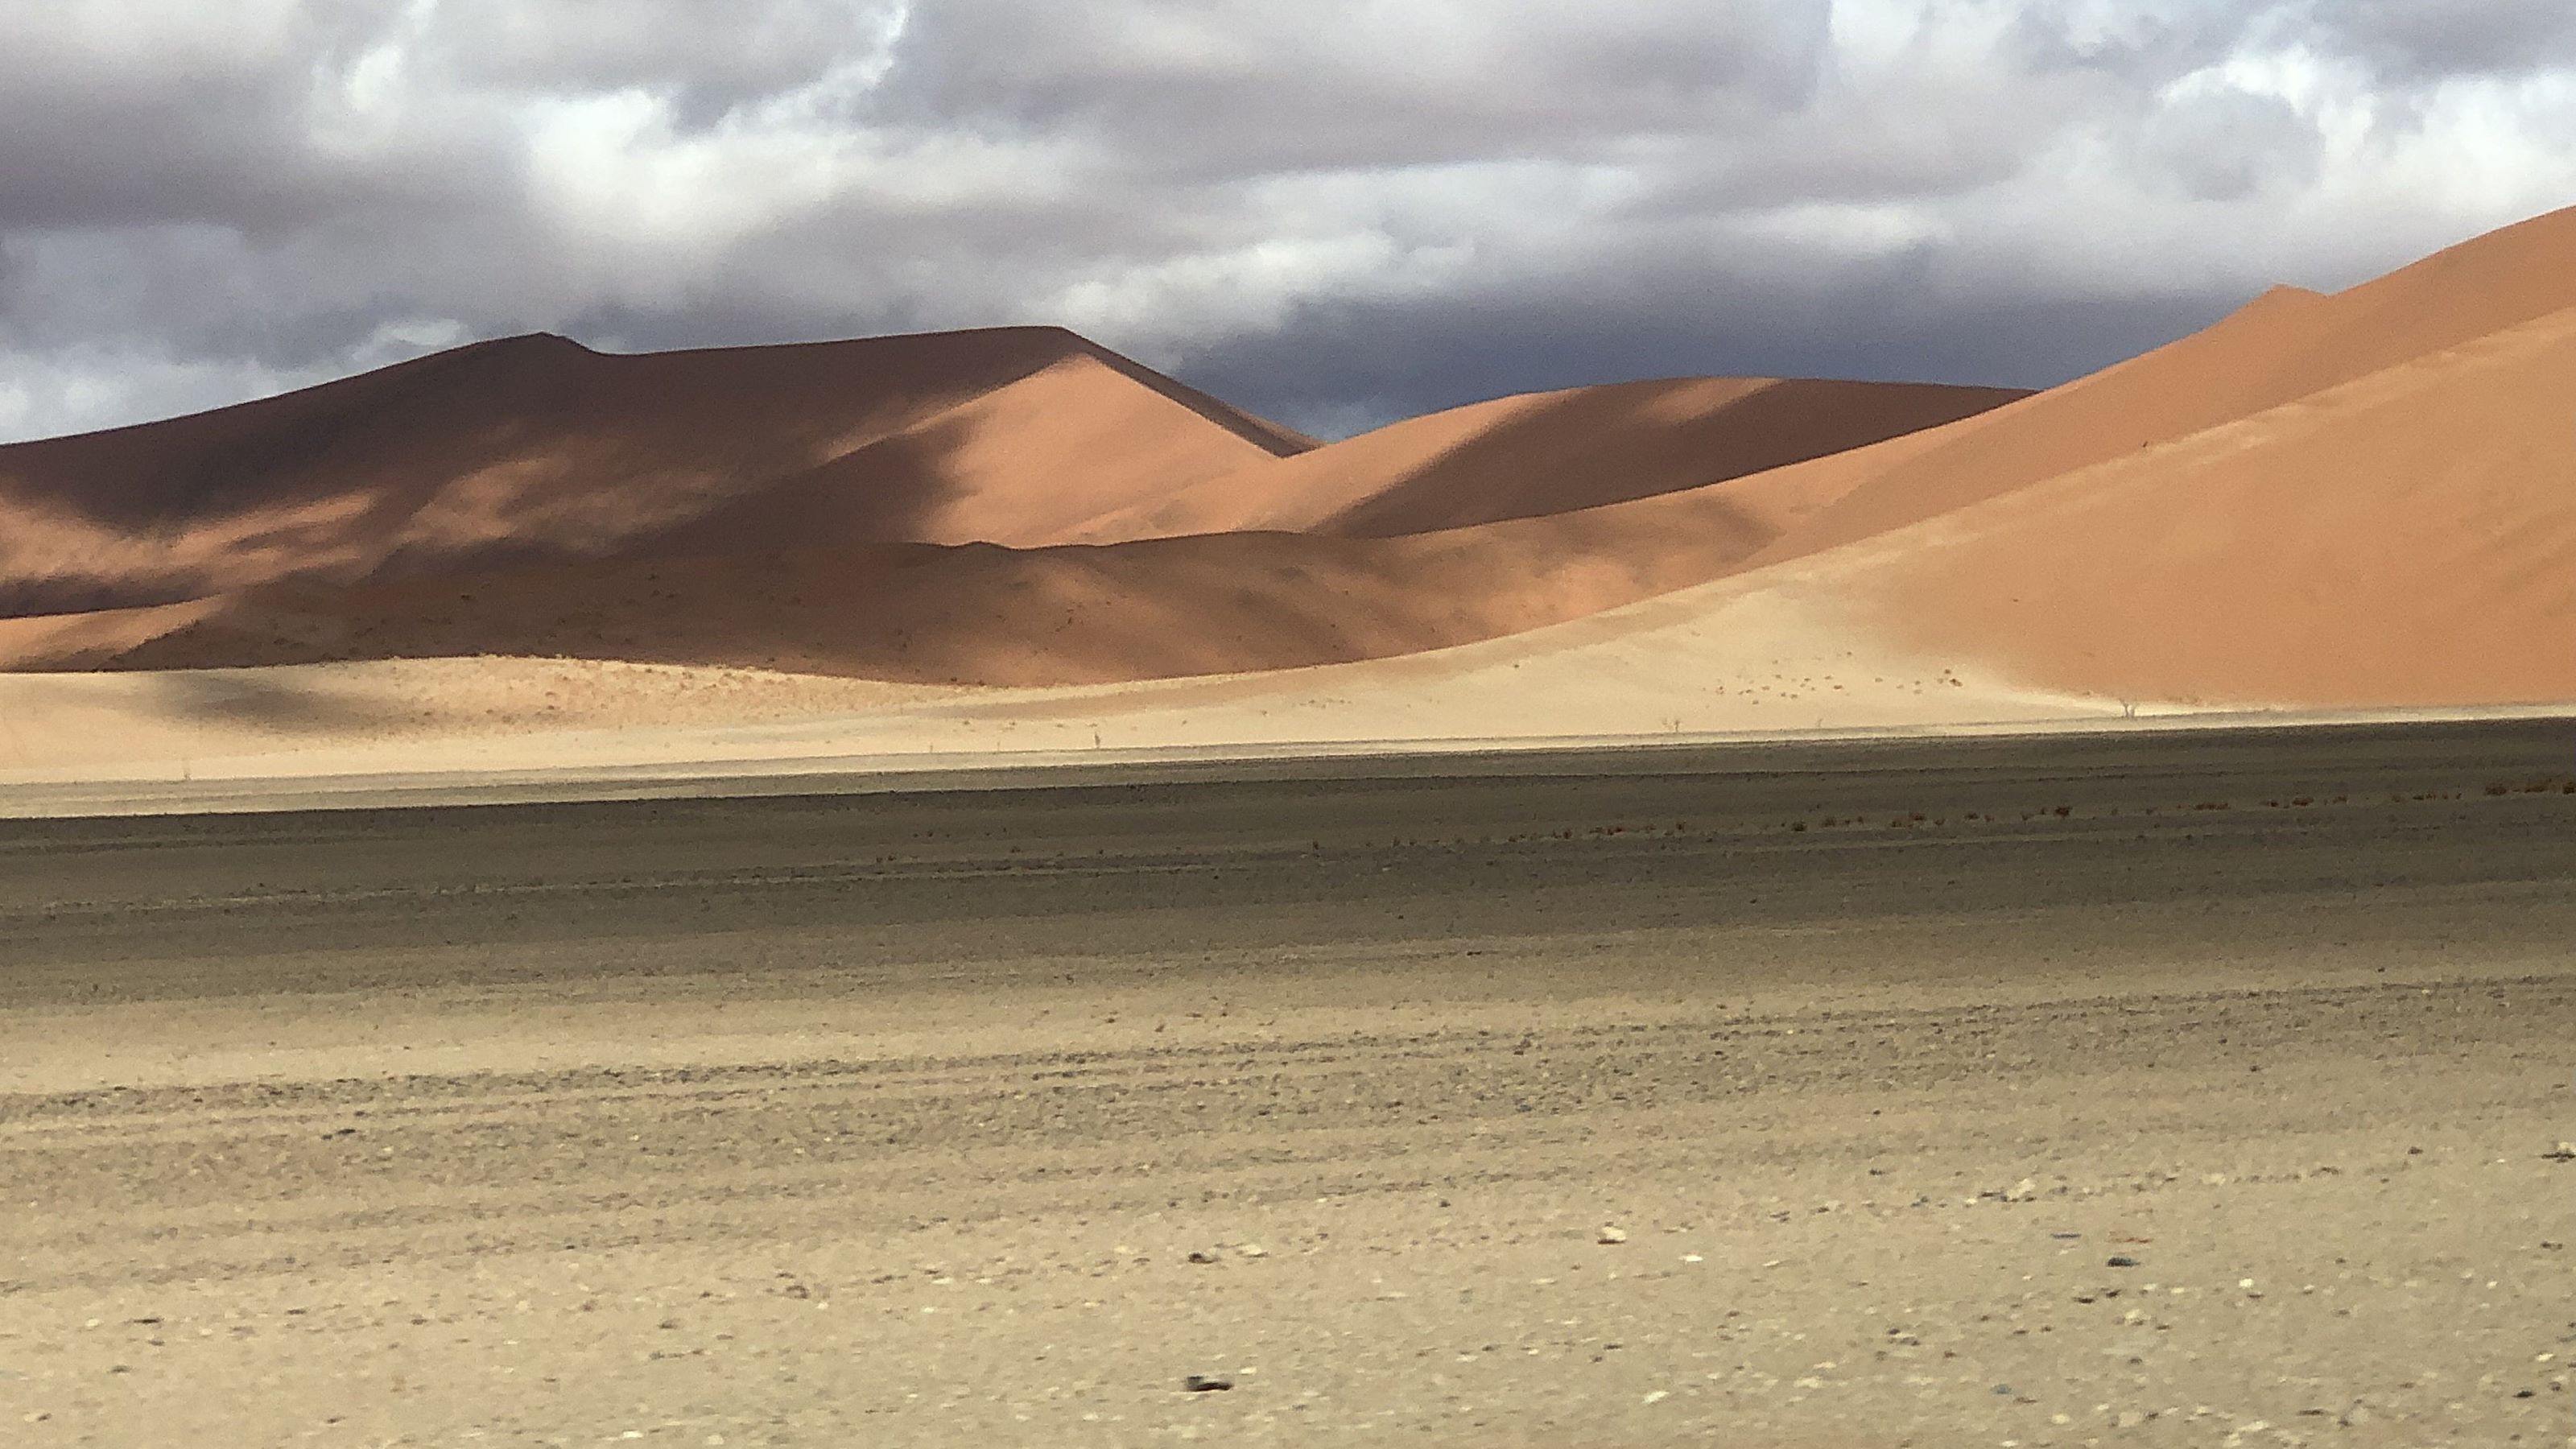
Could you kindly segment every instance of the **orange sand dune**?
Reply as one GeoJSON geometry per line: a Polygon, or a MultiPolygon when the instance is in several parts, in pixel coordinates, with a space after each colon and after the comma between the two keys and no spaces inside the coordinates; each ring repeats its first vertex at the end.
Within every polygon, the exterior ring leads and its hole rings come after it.
{"type": "Polygon", "coordinates": [[[2576,702],[2576,307],[2445,352],[2421,356],[2270,412],[1958,512],[1896,537],[1852,577],[1890,637],[1992,665],[2041,686],[2131,698],[2219,704],[2288,702],[2329,707],[2576,702]]]}
{"type": "Polygon", "coordinates": [[[1063,331],[1036,327],[796,346],[617,356],[544,335],[479,344],[260,402],[143,426],[0,448],[0,614],[26,614],[162,603],[303,574],[346,580],[506,554],[597,556],[645,534],[666,534],[738,498],[829,468],[855,540],[1051,542],[1049,517],[1077,518],[1167,494],[1198,479],[1311,446],[1311,441],[1238,412],[1063,331]]]}
{"type": "Polygon", "coordinates": [[[2576,305],[2576,210],[2570,208],[2473,240],[2374,281],[2332,296],[2280,287],[2202,333],[1947,429],[1943,443],[1887,468],[1766,550],[1758,562],[1775,562],[1843,544],[2205,430],[2576,305]]]}
{"type": "Polygon", "coordinates": [[[1288,459],[1256,463],[1105,520],[1094,538],[1266,529],[1372,537],[1425,532],[1594,507],[1691,489],[1871,444],[1982,412],[2028,394],[2008,389],[1809,380],[1707,378],[1617,384],[1505,398],[1411,419],[1288,459]]]}
{"type": "Polygon", "coordinates": [[[238,591],[183,612],[29,631],[0,662],[105,662],[127,669],[498,653],[737,665],[936,683],[1096,683],[1385,659],[1603,616],[1576,644],[1558,630],[1519,663],[1532,688],[1581,691],[1590,654],[1643,627],[1672,631],[1766,589],[1919,659],[1971,661],[2003,685],[2158,702],[2302,705],[2456,704],[2576,699],[2576,489],[2566,398],[2576,395],[2576,211],[2494,234],[2340,295],[2277,290],[2205,332],[2063,387],[1979,412],[1968,393],[1718,381],[1634,385],[1494,403],[1132,493],[1101,449],[1135,445],[1110,377],[1038,367],[886,426],[868,442],[597,558],[481,558],[425,575],[298,581],[238,591]],[[913,467],[927,455],[961,483],[957,496],[906,514],[1027,542],[1214,529],[1189,536],[1018,548],[895,543],[869,492],[835,471],[913,467]],[[1876,428],[1883,441],[1759,467],[1876,428]],[[1053,494],[1012,491],[1023,469],[1063,480],[1053,494]],[[1906,433],[1890,398],[1937,425],[1906,433]]]}

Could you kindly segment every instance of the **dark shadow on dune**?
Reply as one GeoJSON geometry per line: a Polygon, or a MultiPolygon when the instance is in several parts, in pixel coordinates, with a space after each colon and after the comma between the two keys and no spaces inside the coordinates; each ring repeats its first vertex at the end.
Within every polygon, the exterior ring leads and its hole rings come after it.
{"type": "Polygon", "coordinates": [[[147,686],[153,701],[194,722],[253,728],[285,735],[320,735],[433,724],[445,716],[436,710],[400,710],[365,706],[275,679],[229,672],[176,672],[155,676],[147,686]]]}
{"type": "Polygon", "coordinates": [[[1381,539],[1250,532],[1023,550],[989,544],[818,546],[540,564],[423,581],[376,580],[351,588],[281,590],[130,650],[107,667],[145,669],[493,654],[744,667],[931,684],[1058,685],[1270,670],[1396,656],[1523,632],[1703,582],[1741,563],[1772,537],[1762,519],[1711,491],[1642,522],[1608,509],[1457,531],[1381,539]]]}
{"type": "Polygon", "coordinates": [[[205,596],[206,591],[195,577],[177,574],[155,575],[140,579],[50,575],[21,578],[0,577],[0,619],[25,619],[171,604],[205,596]]]}

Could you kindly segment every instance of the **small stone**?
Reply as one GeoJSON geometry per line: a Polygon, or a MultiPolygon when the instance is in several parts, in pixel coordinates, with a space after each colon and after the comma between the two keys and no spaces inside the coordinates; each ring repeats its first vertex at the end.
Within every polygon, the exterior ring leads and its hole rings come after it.
{"type": "Polygon", "coordinates": [[[1217,1256],[1205,1251],[1192,1251],[1187,1256],[1187,1261],[1192,1264],[1199,1265],[1209,1265],[1218,1262],[1217,1256]]]}
{"type": "Polygon", "coordinates": [[[1182,1382],[1184,1392],[1196,1393],[1230,1391],[1235,1387],[1232,1379],[1224,1377],[1192,1374],[1185,1377],[1182,1382]]]}
{"type": "Polygon", "coordinates": [[[2114,1255],[2106,1260],[2106,1266],[2115,1269],[2126,1269],[2140,1266],[2138,1260],[2127,1255],[2114,1255]]]}
{"type": "Polygon", "coordinates": [[[2562,1141],[2557,1144],[2555,1150],[2545,1155],[2548,1160],[2563,1162],[2576,1162],[2576,1142],[2562,1141]]]}
{"type": "Polygon", "coordinates": [[[1603,1226],[1597,1238],[1597,1242],[1602,1245],[1617,1245],[1626,1243],[1630,1236],[1623,1230],[1615,1226],[1603,1226]]]}
{"type": "Polygon", "coordinates": [[[2004,1199],[2009,1202],[2026,1202],[2034,1200],[2039,1194],[2039,1187],[2034,1178],[2024,1178],[2004,1194],[2004,1199]]]}
{"type": "Polygon", "coordinates": [[[1658,1390],[1647,1393],[1643,1398],[1643,1404],[1652,1405],[1660,1402],[1670,1396],[1668,1391],[1658,1390]]]}
{"type": "Polygon", "coordinates": [[[1236,1248],[1239,1256],[1249,1259],[1265,1258],[1268,1254],[1266,1248],[1256,1244],[1246,1244],[1236,1248]]]}

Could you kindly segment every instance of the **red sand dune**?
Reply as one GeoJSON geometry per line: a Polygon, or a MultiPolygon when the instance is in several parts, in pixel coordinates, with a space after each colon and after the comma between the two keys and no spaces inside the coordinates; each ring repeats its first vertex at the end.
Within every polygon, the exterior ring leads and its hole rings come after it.
{"type": "MultiPolygon", "coordinates": [[[[1032,369],[945,395],[822,465],[776,474],[662,530],[621,534],[616,553],[575,560],[454,555],[434,573],[278,583],[178,613],[90,626],[86,651],[52,658],[133,668],[487,652],[746,664],[897,679],[1002,683],[1093,682],[1367,659],[1516,633],[1707,581],[1779,568],[1823,581],[1883,635],[2043,686],[2140,699],[2291,704],[2463,703],[2576,698],[2576,455],[2566,402],[2576,385],[2576,211],[2506,230],[2333,297],[2280,289],[2203,333],[2052,391],[2014,401],[1957,390],[1715,380],[1590,389],[1466,408],[1309,451],[1245,422],[1265,456],[1214,468],[1194,442],[1114,421],[1115,377],[1032,369]],[[905,543],[861,479],[886,471],[965,479],[953,496],[899,513],[1039,547],[905,543]],[[1132,471],[1103,450],[1131,447],[1160,462],[1132,471]],[[1031,473],[1066,480],[1052,492],[1019,485],[1031,473]]],[[[21,634],[72,639],[70,624],[21,622],[21,634]]]]}

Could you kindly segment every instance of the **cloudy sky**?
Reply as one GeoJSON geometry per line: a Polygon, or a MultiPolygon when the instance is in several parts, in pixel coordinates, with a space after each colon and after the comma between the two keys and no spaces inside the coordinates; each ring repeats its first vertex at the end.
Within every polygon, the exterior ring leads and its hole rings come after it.
{"type": "Polygon", "coordinates": [[[691,0],[53,0],[0,8],[0,440],[54,434],[240,400],[475,338],[548,329],[612,350],[791,340],[1013,322],[1062,323],[1254,408],[1328,433],[1478,396],[1574,382],[1689,373],[1811,374],[2048,384],[2200,326],[2275,280],[2334,288],[2493,226],[2576,202],[2576,7],[2561,0],[691,0]]]}

